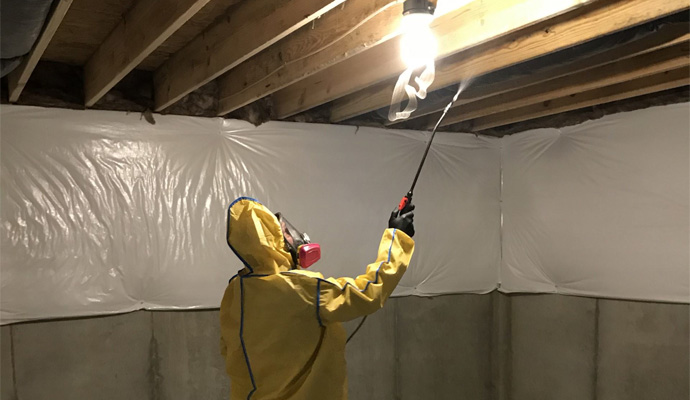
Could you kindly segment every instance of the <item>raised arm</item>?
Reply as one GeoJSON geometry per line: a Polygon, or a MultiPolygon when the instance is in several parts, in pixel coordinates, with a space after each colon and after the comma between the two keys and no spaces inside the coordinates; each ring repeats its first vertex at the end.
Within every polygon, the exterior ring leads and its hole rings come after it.
{"type": "Polygon", "coordinates": [[[399,282],[406,270],[414,250],[414,241],[403,231],[391,228],[385,231],[381,240],[376,261],[367,266],[366,273],[355,278],[319,279],[317,290],[320,322],[325,323],[337,321],[347,321],[361,316],[370,314],[382,307],[399,282]]]}

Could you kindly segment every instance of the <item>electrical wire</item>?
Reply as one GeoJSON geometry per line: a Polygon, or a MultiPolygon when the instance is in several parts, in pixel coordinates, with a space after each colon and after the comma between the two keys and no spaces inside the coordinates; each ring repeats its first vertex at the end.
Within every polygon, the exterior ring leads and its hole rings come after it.
{"type": "Polygon", "coordinates": [[[356,328],[350,335],[347,339],[346,341],[346,345],[352,339],[362,326],[365,321],[367,318],[367,316],[364,316],[356,328]]]}

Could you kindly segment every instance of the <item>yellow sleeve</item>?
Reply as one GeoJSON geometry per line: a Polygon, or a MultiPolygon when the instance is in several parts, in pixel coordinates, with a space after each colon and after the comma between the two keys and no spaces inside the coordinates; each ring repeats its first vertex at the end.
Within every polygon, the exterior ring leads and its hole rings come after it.
{"type": "Polygon", "coordinates": [[[384,233],[380,244],[376,261],[368,265],[366,273],[355,278],[319,279],[317,285],[318,315],[321,323],[351,320],[361,316],[371,314],[382,307],[401,279],[408,266],[414,250],[414,241],[402,231],[388,228],[384,233]]]}

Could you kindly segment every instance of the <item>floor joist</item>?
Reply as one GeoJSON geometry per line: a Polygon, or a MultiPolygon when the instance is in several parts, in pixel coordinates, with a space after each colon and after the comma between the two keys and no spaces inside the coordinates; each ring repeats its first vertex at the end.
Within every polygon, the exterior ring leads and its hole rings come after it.
{"type": "MultiPolygon", "coordinates": [[[[586,12],[576,18],[564,18],[547,25],[545,29],[530,32],[508,43],[496,42],[495,46],[483,46],[477,51],[469,51],[438,62],[435,80],[431,88],[433,90],[457,84],[463,81],[567,48],[622,30],[679,12],[688,10],[690,4],[685,0],[602,0],[587,7],[586,12]]],[[[331,112],[331,121],[337,122],[390,105],[395,80],[393,79],[341,98],[334,102],[331,112]]]]}
{"type": "Polygon", "coordinates": [[[72,4],[72,0],[59,0],[55,6],[40,36],[35,44],[29,54],[25,56],[19,66],[8,75],[9,101],[13,103],[17,101],[37,64],[61,23],[65,15],[72,4]]]}
{"type": "MultiPolygon", "coordinates": [[[[674,69],[688,64],[690,53],[689,43],[685,40],[683,43],[631,58],[617,61],[592,70],[587,70],[560,78],[555,79],[539,84],[517,89],[491,97],[457,107],[448,112],[441,126],[445,126],[521,107],[526,105],[538,103],[561,97],[632,80],[674,69]]],[[[433,127],[436,122],[434,113],[428,120],[428,126],[433,127]]]]}
{"type": "Polygon", "coordinates": [[[402,15],[402,4],[396,1],[386,0],[348,0],[343,5],[327,13],[310,25],[304,27],[231,70],[219,79],[219,106],[218,115],[224,115],[344,60],[394,37],[402,15]]]}
{"type": "Polygon", "coordinates": [[[474,120],[472,131],[480,131],[491,128],[551,115],[579,109],[658,92],[690,84],[690,65],[681,68],[634,80],[555,99],[541,103],[515,109],[502,113],[492,115],[474,120]]]}
{"type": "Polygon", "coordinates": [[[155,107],[156,111],[163,110],[186,95],[250,58],[305,25],[310,23],[341,3],[345,0],[252,0],[239,3],[226,18],[219,21],[194,39],[174,55],[154,73],[155,107]]]}
{"type": "MultiPolygon", "coordinates": [[[[504,36],[582,6],[590,2],[586,0],[502,0],[500,1],[476,1],[435,19],[432,28],[438,42],[438,54],[440,58],[450,56],[463,50],[504,36]]],[[[336,99],[398,75],[406,69],[399,56],[400,41],[394,39],[319,73],[275,93],[274,98],[275,111],[279,118],[284,118],[336,99]]]]}
{"type": "Polygon", "coordinates": [[[85,103],[87,107],[92,106],[116,84],[137,66],[169,37],[203,7],[207,4],[210,0],[159,0],[154,2],[150,1],[142,1],[137,3],[123,18],[86,64],[84,73],[85,103]]]}
{"type": "MultiPolygon", "coordinates": [[[[514,90],[531,86],[557,78],[592,69],[615,62],[651,52],[677,44],[690,41],[690,26],[686,23],[675,23],[661,26],[658,31],[642,38],[621,45],[611,49],[555,66],[547,66],[543,68],[521,76],[475,86],[471,85],[462,92],[458,100],[452,106],[457,107],[493,96],[514,90]]],[[[445,105],[441,107],[426,107],[422,105],[405,121],[386,122],[386,126],[394,126],[416,118],[435,113],[431,119],[438,120],[445,105]]]]}

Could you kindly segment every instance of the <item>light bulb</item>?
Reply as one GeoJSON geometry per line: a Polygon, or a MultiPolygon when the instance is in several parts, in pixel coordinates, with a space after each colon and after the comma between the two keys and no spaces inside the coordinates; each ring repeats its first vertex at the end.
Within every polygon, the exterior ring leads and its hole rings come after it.
{"type": "Polygon", "coordinates": [[[430,28],[430,24],[433,19],[433,15],[426,13],[410,13],[402,17],[401,32],[401,57],[407,68],[419,68],[431,62],[435,59],[437,52],[437,45],[436,40],[430,28]]]}

